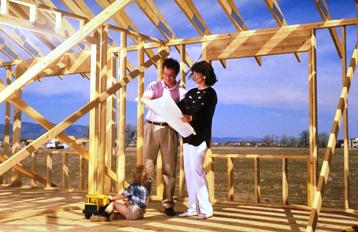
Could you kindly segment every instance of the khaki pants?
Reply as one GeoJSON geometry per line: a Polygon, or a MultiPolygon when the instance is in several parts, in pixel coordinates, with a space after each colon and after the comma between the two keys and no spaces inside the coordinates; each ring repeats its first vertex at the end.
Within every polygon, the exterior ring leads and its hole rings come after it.
{"type": "MultiPolygon", "coordinates": [[[[149,179],[152,180],[154,179],[155,167],[159,150],[162,155],[162,165],[164,184],[163,202],[162,203],[164,208],[169,208],[174,206],[173,198],[175,189],[176,172],[176,168],[178,148],[178,136],[176,131],[168,126],[163,126],[146,123],[144,127],[143,161],[146,169],[148,171],[149,179]]],[[[150,194],[151,186],[151,181],[144,183],[150,194]]]]}

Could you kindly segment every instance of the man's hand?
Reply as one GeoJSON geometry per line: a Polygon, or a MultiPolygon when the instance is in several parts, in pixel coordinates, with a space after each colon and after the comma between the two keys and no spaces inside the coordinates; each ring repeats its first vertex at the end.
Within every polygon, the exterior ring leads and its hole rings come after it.
{"type": "Polygon", "coordinates": [[[180,118],[183,122],[188,123],[190,123],[192,120],[192,116],[188,115],[184,115],[180,118]]]}

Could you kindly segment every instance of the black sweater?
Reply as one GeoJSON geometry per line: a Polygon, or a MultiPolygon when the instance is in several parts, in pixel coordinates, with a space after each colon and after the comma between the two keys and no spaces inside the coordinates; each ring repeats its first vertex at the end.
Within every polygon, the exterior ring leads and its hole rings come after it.
{"type": "Polygon", "coordinates": [[[196,135],[191,135],[183,139],[183,142],[196,146],[200,145],[204,140],[209,148],[210,147],[211,137],[212,124],[212,120],[217,102],[217,95],[215,91],[211,86],[203,90],[200,90],[197,88],[192,89],[187,92],[184,98],[177,104],[184,115],[192,115],[192,120],[190,124],[196,132],[196,135]]]}

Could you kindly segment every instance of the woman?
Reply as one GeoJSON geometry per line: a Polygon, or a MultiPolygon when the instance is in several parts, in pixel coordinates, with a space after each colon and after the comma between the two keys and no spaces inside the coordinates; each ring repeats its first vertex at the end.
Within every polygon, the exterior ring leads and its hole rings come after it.
{"type": "Polygon", "coordinates": [[[213,68],[210,63],[203,61],[196,63],[191,67],[192,77],[198,88],[194,88],[188,91],[183,99],[178,104],[183,114],[182,121],[189,123],[194,129],[196,134],[183,139],[184,161],[184,169],[188,192],[189,204],[187,211],[179,215],[183,217],[197,215],[198,219],[207,219],[213,215],[213,209],[209,199],[208,188],[203,167],[203,162],[207,148],[210,147],[212,120],[217,102],[217,96],[215,90],[210,86],[214,85],[217,80],[213,68]]]}

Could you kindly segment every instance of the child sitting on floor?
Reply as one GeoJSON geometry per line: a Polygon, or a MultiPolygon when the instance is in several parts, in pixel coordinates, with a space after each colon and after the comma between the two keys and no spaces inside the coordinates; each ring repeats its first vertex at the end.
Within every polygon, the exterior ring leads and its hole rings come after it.
{"type": "Polygon", "coordinates": [[[110,216],[115,210],[125,218],[130,220],[143,219],[144,215],[149,198],[147,189],[143,185],[144,182],[147,181],[148,176],[145,170],[144,165],[138,165],[132,174],[133,176],[133,183],[126,188],[122,194],[112,195],[109,196],[111,203],[106,207],[104,216],[95,215],[91,216],[90,221],[109,221],[110,216]],[[125,204],[116,202],[114,202],[118,200],[125,200],[125,204]]]}

